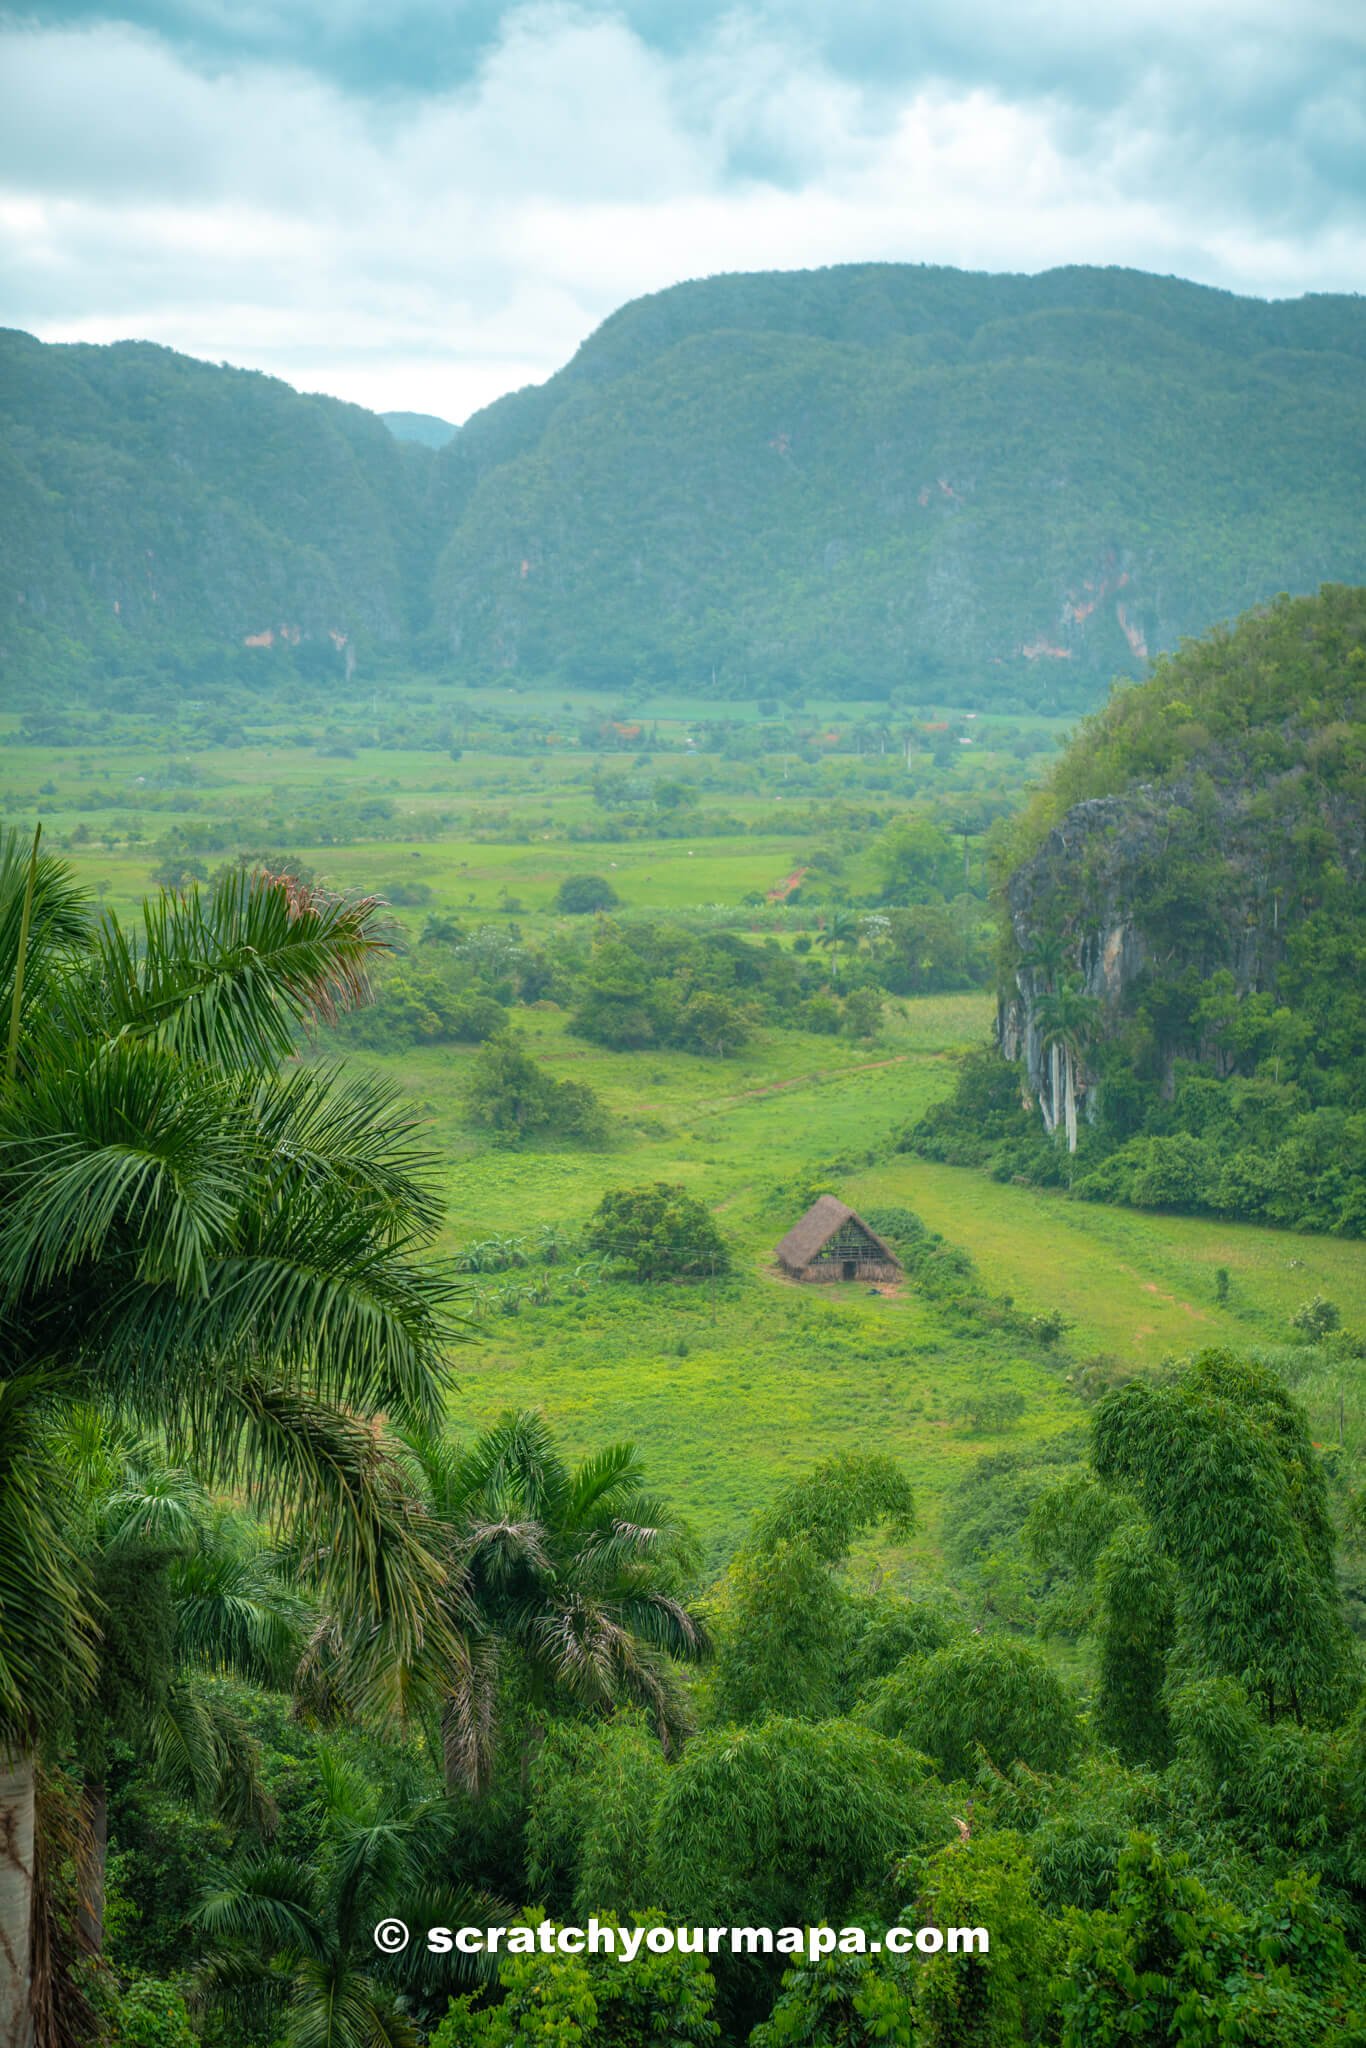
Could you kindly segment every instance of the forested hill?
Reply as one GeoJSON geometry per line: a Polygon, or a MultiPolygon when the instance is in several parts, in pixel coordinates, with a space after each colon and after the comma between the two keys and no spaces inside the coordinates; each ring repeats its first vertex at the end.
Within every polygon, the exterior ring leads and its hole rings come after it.
{"type": "Polygon", "coordinates": [[[0,339],[0,540],[9,572],[0,629],[5,675],[31,683],[175,668],[202,685],[225,656],[269,634],[291,661],[418,660],[444,671],[629,687],[639,681],[731,693],[817,688],[1063,709],[1098,701],[1115,672],[1141,673],[1153,654],[1278,592],[1366,578],[1366,299],[1320,297],[1271,304],[1133,272],[1074,268],[1030,278],[879,265],[719,278],[677,287],[621,308],[550,382],[497,401],[438,449],[398,441],[375,415],[142,344],[47,347],[16,333],[0,339]]]}
{"type": "Polygon", "coordinates": [[[1314,598],[1284,600],[1161,661],[1150,681],[1119,693],[1087,724],[1003,846],[1000,1052],[968,1063],[955,1101],[929,1111],[911,1141],[932,1156],[988,1165],[1000,1176],[1068,1181],[1083,1196],[1366,1235],[1366,589],[1327,588],[1314,598]]]}

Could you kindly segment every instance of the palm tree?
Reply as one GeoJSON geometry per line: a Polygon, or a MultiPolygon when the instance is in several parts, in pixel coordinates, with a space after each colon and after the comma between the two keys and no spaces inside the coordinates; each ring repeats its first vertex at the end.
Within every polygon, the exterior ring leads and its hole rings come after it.
{"type": "Polygon", "coordinates": [[[290,1066],[300,1026],[364,998],[377,906],[325,897],[291,878],[229,873],[210,889],[148,902],[136,939],[110,915],[95,921],[64,863],[20,847],[12,833],[0,841],[0,1017],[10,1019],[0,1099],[0,1336],[8,1363],[0,1391],[0,1840],[12,1846],[0,1861],[0,2038],[26,2048],[32,2034],[28,1977],[35,1754],[65,1707],[94,1688],[96,1620],[88,1574],[70,1542],[71,1499],[54,1452],[54,1429],[78,1406],[155,1433],[207,1483],[237,1489],[289,1532],[330,1598],[365,1599],[400,1657],[439,1632],[443,1569],[408,1508],[377,1413],[429,1430],[441,1412],[447,1380],[445,1346],[458,1333],[453,1286],[424,1260],[437,1212],[409,1126],[386,1093],[327,1068],[290,1066]]]}
{"type": "Polygon", "coordinates": [[[197,1998],[228,2018],[262,2030],[295,2048],[416,2048],[418,2036],[399,1994],[449,1994],[453,1967],[473,1978],[488,1973],[483,1959],[446,1955],[433,1962],[420,1939],[389,1962],[377,1952],[372,1930],[399,1905],[413,1928],[488,1924],[507,1914],[499,1903],[442,1881],[455,1851],[456,1818],[447,1802],[376,1789],[355,1769],[324,1751],[320,1757],[319,1852],[309,1860],[270,1850],[221,1870],[195,1913],[210,1946],[196,1977],[197,1998]]]}
{"type": "Polygon", "coordinates": [[[832,966],[832,980],[838,982],[840,952],[856,950],[860,941],[861,933],[858,919],[848,910],[836,910],[818,936],[817,943],[831,952],[832,966]]]}
{"type": "Polygon", "coordinates": [[[94,1410],[74,1411],[64,1419],[56,1440],[74,1505],[73,1536],[94,1588],[100,1630],[96,1686],[83,1707],[71,1744],[79,1758],[88,1835],[83,1856],[79,1937],[87,1953],[103,1949],[109,1743],[119,1736],[138,1752],[151,1775],[188,1802],[236,1821],[270,1819],[270,1802],[261,1787],[257,1746],[211,1675],[228,1674],[285,1689],[298,1662],[308,1610],[258,1523],[237,1510],[214,1504],[189,1471],[166,1466],[153,1442],[138,1440],[94,1410]]]}
{"type": "MultiPolygon", "coordinates": [[[[690,1724],[674,1664],[700,1662],[710,1654],[710,1637],[680,1596],[695,1558],[690,1540],[662,1503],[642,1491],[642,1468],[632,1445],[609,1446],[571,1471],[560,1457],[543,1416],[509,1412],[466,1448],[443,1436],[415,1435],[409,1444],[413,1495],[448,1564],[446,1640],[423,1654],[406,1677],[406,1700],[415,1713],[427,1704],[438,1718],[447,1787],[479,1794],[489,1787],[497,1753],[500,1703],[513,1680],[524,1710],[521,1763],[524,1780],[538,1735],[552,1713],[602,1713],[626,1702],[646,1710],[666,1751],[675,1750],[690,1724]]],[[[367,1700],[374,1668],[365,1651],[364,1615],[334,1614],[317,1632],[304,1676],[320,1701],[367,1700]]]]}
{"type": "Polygon", "coordinates": [[[1064,1113],[1069,1154],[1075,1154],[1077,1147],[1077,1076],[1083,1056],[1093,1034],[1099,1003],[1086,994],[1080,982],[1071,980],[1039,1003],[1039,1018],[1044,1044],[1052,1050],[1060,1051],[1063,1065],[1064,1113]]]}

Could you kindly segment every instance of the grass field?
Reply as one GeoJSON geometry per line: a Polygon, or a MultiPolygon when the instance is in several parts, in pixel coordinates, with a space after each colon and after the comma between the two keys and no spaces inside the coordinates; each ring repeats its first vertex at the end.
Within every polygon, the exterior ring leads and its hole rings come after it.
{"type": "MultiPolygon", "coordinates": [[[[575,1452],[623,1435],[639,1444],[654,1480],[689,1513],[714,1558],[731,1548],[752,1508],[819,1455],[856,1447],[890,1450],[903,1460],[923,1503],[926,1535],[913,1554],[918,1570],[931,1569],[947,1491],[985,1451],[1028,1446],[1085,1420],[1067,1371],[1097,1353],[1150,1365],[1208,1344],[1280,1344],[1291,1309],[1317,1291],[1339,1302],[1348,1323],[1366,1323],[1366,1257],[1358,1244],[1100,1208],[893,1153],[894,1135],[950,1083],[953,1050],[985,1034],[989,1005],[969,995],[891,1005],[889,1029],[873,1047],[772,1032],[734,1061],[602,1052],[569,1037],[557,1013],[530,1012],[525,1031],[536,1053],[558,1072],[589,1080],[620,1121],[614,1145],[600,1152],[477,1151],[459,1123],[466,1054],[455,1051],[371,1060],[419,1105],[449,1205],[449,1244],[510,1232],[531,1241],[542,1224],[577,1229],[607,1187],[658,1179],[681,1182],[708,1202],[735,1250],[736,1274],[713,1288],[595,1284],[583,1298],[568,1297],[560,1269],[549,1268],[551,1304],[502,1309],[540,1269],[489,1279],[481,1330],[460,1364],[456,1419],[478,1425],[510,1405],[542,1406],[575,1452]],[[1061,1309],[1072,1325],[1060,1356],[949,1317],[908,1285],[887,1296],[856,1285],[817,1289],[789,1284],[774,1267],[771,1250],[820,1184],[833,1187],[856,1207],[900,1203],[975,1256],[987,1286],[1029,1313],[1061,1309]],[[982,1386],[1018,1389],[1027,1403],[1022,1421],[1003,1436],[977,1436],[957,1411],[982,1386]],[[1218,1267],[1231,1274],[1227,1305],[1215,1302],[1218,1267]]],[[[1353,1388],[1350,1419],[1354,1436],[1366,1421],[1353,1388]]],[[[1336,1410],[1337,1380],[1318,1405],[1336,1410]]]]}
{"type": "MultiPolygon", "coordinates": [[[[479,1282],[479,1327],[461,1356],[454,1417],[472,1428],[511,1404],[543,1406],[572,1452],[624,1435],[638,1442],[654,1480],[693,1520],[714,1563],[782,1479],[839,1448],[889,1449],[902,1459],[922,1501],[924,1531],[909,1554],[917,1573],[932,1571],[952,1485],[986,1452],[1034,1445],[1085,1421],[1069,1376],[1096,1357],[1152,1366],[1206,1344],[1283,1347],[1292,1309],[1317,1292],[1338,1303],[1348,1327],[1366,1328],[1366,1250],[1347,1242],[1105,1208],[923,1162],[894,1148],[898,1133],[951,1085],[955,1052],[986,1037],[991,1003],[977,994],[892,1002],[875,1043],[770,1030],[725,1062],[673,1052],[607,1053],[572,1037],[554,1008],[517,1013],[530,1048],[558,1074],[590,1081],[612,1114],[614,1138],[600,1151],[481,1149],[461,1119],[468,1050],[346,1055],[383,1072],[414,1109],[449,1207],[443,1250],[496,1234],[576,1233],[607,1188],[659,1179],[682,1183],[711,1206],[734,1251],[735,1272],[716,1286],[638,1288],[538,1266],[479,1282]],[[915,1289],[801,1288],[780,1277],[771,1250],[821,1186],[858,1206],[904,1205],[976,1259],[985,1289],[1029,1314],[1060,1310],[1070,1327],[1054,1351],[935,1305],[915,1289]],[[1005,1436],[975,1435],[962,1411],[983,1387],[1018,1390],[1025,1413],[1005,1436]]],[[[288,839],[288,850],[340,887],[420,896],[395,922],[412,939],[430,910],[545,933],[558,884],[574,872],[608,875],[630,914],[693,918],[771,889],[810,852],[783,823],[790,800],[781,759],[762,767],[684,752],[691,707],[662,700],[645,714],[660,725],[648,773],[694,780],[700,793],[696,836],[589,840],[594,772],[630,773],[631,757],[500,752],[495,738],[456,752],[366,743],[363,700],[346,708],[358,751],[292,744],[284,731],[180,755],[186,734],[116,719],[99,745],[20,745],[1,719],[0,801],[9,817],[42,817],[87,884],[122,914],[135,914],[158,862],[157,839],[206,817],[267,819],[302,804],[391,803],[391,837],[325,845],[288,839]]],[[[1358,1368],[1287,1353],[1317,1431],[1366,1452],[1366,1377],[1358,1368]]],[[[993,754],[987,720],[951,784],[1023,788],[1021,761],[993,754]]],[[[843,884],[856,894],[870,885],[866,834],[840,832],[843,884]]],[[[810,771],[829,795],[855,795],[863,761],[844,755],[810,771]]],[[[571,722],[608,706],[517,699],[526,715],[571,722]]],[[[508,694],[469,693],[466,722],[508,713],[508,694]]],[[[922,774],[917,767],[898,794],[913,800],[922,774]]],[[[280,845],[254,828],[239,843],[280,845]]]]}

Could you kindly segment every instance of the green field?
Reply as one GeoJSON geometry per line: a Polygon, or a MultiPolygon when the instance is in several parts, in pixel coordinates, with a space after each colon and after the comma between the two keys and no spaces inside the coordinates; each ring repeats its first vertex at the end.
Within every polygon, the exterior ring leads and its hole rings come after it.
{"type": "MultiPolygon", "coordinates": [[[[572,1452],[624,1435],[642,1447],[654,1482],[685,1509],[718,1562],[780,1481],[830,1451],[858,1446],[895,1451],[914,1479],[924,1510],[916,1569],[931,1571],[951,1487],[984,1453],[1034,1444],[1084,1422],[1074,1377],[1096,1358],[1152,1366],[1208,1343],[1281,1347],[1293,1308],[1321,1291],[1357,1329],[1366,1324],[1366,1251],[1349,1242],[1093,1206],[924,1161],[896,1150],[897,1135],[952,1084],[954,1053],[986,1038],[991,1000],[971,992],[888,1002],[882,1035],[873,1043],[766,1028],[735,1058],[712,1060],[672,1051],[609,1053],[574,1037],[553,1005],[515,1013],[529,1046],[558,1076],[590,1081],[612,1116],[612,1140],[600,1150],[491,1150],[464,1127],[460,1100],[472,1048],[345,1054],[385,1075],[412,1105],[448,1206],[443,1250],[501,1234],[535,1245],[546,1227],[572,1241],[605,1189],[648,1180],[679,1181],[710,1205],[735,1252],[735,1273],[717,1285],[651,1288],[574,1277],[577,1256],[471,1280],[472,1341],[460,1357],[455,1417],[474,1427],[510,1404],[543,1406],[572,1452]],[[977,1261],[985,1288],[1027,1314],[1061,1311],[1068,1325],[1062,1346],[1043,1348],[938,1307],[915,1289],[799,1288],[779,1276],[772,1248],[821,1186],[859,1206],[904,1205],[977,1261]],[[1005,1436],[975,1434],[962,1409],[982,1387],[1018,1390],[1025,1413],[1005,1436]]],[[[946,769],[870,751],[875,707],[811,707],[807,721],[840,716],[856,739],[799,767],[796,754],[747,761],[687,751],[688,706],[664,701],[632,709],[653,724],[650,755],[589,754],[559,735],[610,709],[601,701],[459,692],[456,752],[384,738],[394,704],[363,694],[336,709],[338,745],[275,725],[218,746],[145,718],[109,719],[100,743],[18,744],[12,720],[0,772],[6,815],[35,817],[109,907],[133,916],[176,834],[211,828],[230,846],[281,846],[339,887],[419,899],[393,913],[396,943],[413,944],[429,911],[545,936],[559,883],[575,872],[607,875],[630,916],[735,923],[745,901],[775,889],[813,850],[788,815],[825,805],[846,896],[869,889],[871,831],[850,823],[852,803],[933,804],[945,819],[969,793],[1017,803],[1026,783],[1025,754],[996,752],[989,720],[946,769]],[[695,829],[614,838],[594,780],[672,775],[696,790],[695,829]],[[371,801],[389,804],[388,824],[333,842],[272,836],[271,821],[371,801]],[[507,735],[513,714],[541,740],[507,735]]],[[[1366,1442],[1366,1386],[1345,1366],[1302,1379],[1317,1431],[1366,1442]]],[[[432,693],[415,693],[403,716],[428,717],[432,693]]],[[[801,921],[816,930],[829,908],[815,903],[801,921]]],[[[756,715],[744,704],[727,714],[742,728],[756,715]]],[[[974,839],[968,862],[980,878],[983,845],[974,839]]]]}
{"type": "MultiPolygon", "coordinates": [[[[675,1054],[610,1054],[574,1041],[553,1011],[528,1014],[527,1039],[557,1073],[589,1079],[618,1118],[619,1137],[603,1152],[475,1150],[458,1117],[465,1054],[455,1050],[367,1060],[410,1095],[439,1158],[451,1245],[507,1233],[533,1244],[543,1225],[576,1229],[608,1187],[659,1178],[682,1183],[709,1203],[736,1251],[737,1273],[720,1285],[652,1288],[597,1283],[574,1299],[563,1267],[530,1267],[470,1283],[482,1298],[477,1338],[461,1361],[456,1416],[480,1424],[509,1405],[541,1405],[576,1452],[615,1435],[636,1440],[657,1483],[684,1506],[717,1559],[733,1545],[751,1508],[818,1456],[857,1446],[894,1450],[914,1479],[925,1509],[928,1565],[947,1489],[986,1451],[1023,1447],[1082,1422],[1086,1411],[1068,1387],[1068,1371],[1096,1353],[1152,1365],[1210,1343],[1279,1345],[1292,1308],[1317,1291],[1337,1300],[1350,1324],[1366,1321],[1366,1256],[1359,1245],[1192,1219],[1108,1210],[893,1153],[896,1132],[950,1083],[953,1050],[985,1035],[990,1007],[980,996],[926,998],[898,1006],[882,1042],[868,1048],[778,1032],[726,1063],[675,1054]],[[885,1297],[863,1286],[801,1287],[781,1277],[771,1251],[819,1183],[858,1206],[900,1203],[975,1256],[987,1285],[1030,1313],[1061,1309],[1071,1325],[1062,1354],[1050,1356],[949,1318],[908,1285],[885,1297]],[[1016,1388],[1027,1400],[1024,1419],[1004,1436],[975,1435],[954,1410],[982,1385],[1016,1388]],[[503,1307],[543,1278],[556,1300],[503,1307]],[[1215,1304],[1217,1268],[1230,1272],[1228,1305],[1215,1304]]],[[[1366,1434],[1366,1403],[1352,1390],[1347,1424],[1366,1434]]],[[[1336,1379],[1318,1404],[1336,1415],[1336,1379]]]]}

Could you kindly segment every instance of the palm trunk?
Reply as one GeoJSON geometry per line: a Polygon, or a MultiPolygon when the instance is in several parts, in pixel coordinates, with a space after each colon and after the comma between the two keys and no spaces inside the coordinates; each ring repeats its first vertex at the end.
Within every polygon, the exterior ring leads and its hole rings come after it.
{"type": "Polygon", "coordinates": [[[34,1878],[35,1770],[32,1753],[0,1751],[0,2043],[5,2048],[31,2048],[33,2038],[31,2000],[31,1928],[34,1878]]]}
{"type": "Polygon", "coordinates": [[[1059,1042],[1055,1039],[1050,1048],[1050,1089],[1051,1093],[1049,1131],[1056,1129],[1059,1118],[1061,1089],[1061,1050],[1059,1042]]]}
{"type": "Polygon", "coordinates": [[[82,1948],[91,1955],[100,1956],[103,1946],[107,1849],[108,1793],[107,1780],[102,1776],[87,1783],[84,1789],[82,1804],[89,1834],[88,1855],[81,1873],[78,1933],[82,1948]]]}

